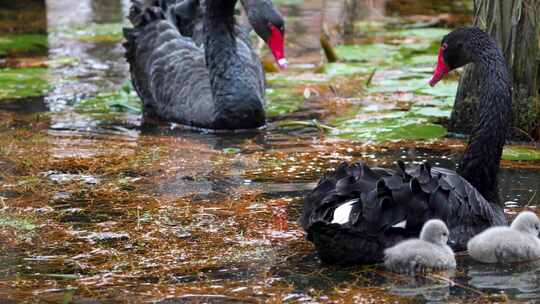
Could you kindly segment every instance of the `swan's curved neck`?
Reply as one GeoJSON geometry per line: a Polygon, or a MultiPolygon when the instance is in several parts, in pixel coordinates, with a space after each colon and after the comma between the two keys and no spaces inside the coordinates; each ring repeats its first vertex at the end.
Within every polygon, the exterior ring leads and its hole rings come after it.
{"type": "Polygon", "coordinates": [[[232,59],[237,52],[235,26],[234,11],[236,0],[206,0],[205,26],[206,38],[205,50],[206,62],[210,70],[211,81],[213,82],[221,75],[211,72],[218,70],[222,71],[227,70],[234,66],[232,59]]]}
{"type": "Polygon", "coordinates": [[[205,27],[206,32],[205,57],[210,78],[215,114],[214,128],[224,129],[235,128],[252,128],[262,126],[265,120],[263,104],[264,100],[262,94],[258,89],[261,81],[258,74],[254,73],[245,57],[251,54],[246,43],[238,41],[234,15],[236,0],[206,0],[205,27]]]}
{"type": "Polygon", "coordinates": [[[479,98],[478,107],[479,115],[477,124],[473,127],[469,143],[459,168],[459,173],[473,185],[488,201],[500,204],[497,186],[497,178],[504,145],[509,128],[512,112],[512,99],[510,78],[506,63],[501,51],[497,47],[493,41],[489,44],[477,49],[472,57],[476,68],[479,90],[482,94],[479,98]]]}

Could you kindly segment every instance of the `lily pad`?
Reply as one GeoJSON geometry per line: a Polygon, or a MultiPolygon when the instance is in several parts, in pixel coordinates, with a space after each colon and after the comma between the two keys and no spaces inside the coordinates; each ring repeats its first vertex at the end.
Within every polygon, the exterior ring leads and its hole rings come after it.
{"type": "Polygon", "coordinates": [[[449,108],[444,109],[436,107],[416,107],[410,110],[415,114],[420,116],[431,117],[443,118],[444,117],[450,117],[451,111],[453,109],[449,108]]]}
{"type": "Polygon", "coordinates": [[[439,28],[418,28],[416,29],[411,29],[399,30],[390,32],[391,35],[401,37],[411,37],[424,39],[428,40],[432,40],[441,41],[443,37],[451,31],[449,29],[439,28]]]}
{"type": "Polygon", "coordinates": [[[416,92],[437,97],[453,97],[456,95],[458,84],[456,81],[443,81],[439,82],[436,86],[432,87],[427,85],[427,79],[421,79],[424,81],[425,85],[416,92]]]}
{"type": "Polygon", "coordinates": [[[142,105],[139,98],[131,88],[130,86],[126,85],[120,91],[101,93],[91,98],[75,102],[74,106],[78,112],[89,113],[100,113],[123,112],[138,114],[142,113],[142,105]]]}
{"type": "Polygon", "coordinates": [[[82,27],[62,28],[56,31],[72,39],[76,39],[83,42],[92,43],[116,43],[120,42],[123,38],[123,30],[124,24],[120,23],[110,23],[100,24],[94,23],[82,27]]]}
{"type": "Polygon", "coordinates": [[[428,119],[408,113],[398,114],[400,112],[396,112],[383,118],[371,119],[363,119],[365,120],[356,119],[345,121],[338,126],[338,130],[333,132],[334,135],[340,138],[359,140],[382,141],[413,140],[429,140],[444,137],[447,132],[444,127],[433,123],[428,119]]]}
{"type": "Polygon", "coordinates": [[[375,81],[370,89],[370,93],[384,93],[407,92],[412,92],[421,95],[428,95],[436,97],[452,97],[456,94],[458,83],[455,81],[445,81],[441,82],[434,87],[430,87],[428,84],[428,78],[423,75],[412,74],[411,76],[396,78],[389,77],[381,80],[375,81]]]}
{"type": "Polygon", "coordinates": [[[0,57],[10,56],[15,55],[46,55],[48,48],[48,37],[45,35],[28,34],[26,35],[14,35],[0,36],[0,57]]]}
{"type": "Polygon", "coordinates": [[[340,45],[336,46],[336,51],[341,59],[345,61],[356,62],[369,62],[370,65],[389,64],[394,56],[397,54],[399,48],[396,46],[385,44],[367,44],[365,45],[340,45]]]}
{"type": "Polygon", "coordinates": [[[21,68],[19,69],[0,69],[0,82],[3,86],[0,86],[0,100],[5,99],[17,99],[29,97],[41,96],[51,89],[49,82],[48,72],[47,68],[21,68]]]}
{"type": "Polygon", "coordinates": [[[298,110],[303,103],[304,99],[303,95],[297,92],[296,92],[294,88],[284,87],[286,88],[281,87],[279,88],[271,88],[266,90],[266,96],[267,104],[266,111],[268,116],[271,117],[288,114],[298,110]]]}
{"type": "Polygon", "coordinates": [[[505,160],[514,161],[540,161],[540,149],[536,149],[531,147],[515,146],[511,146],[509,147],[505,147],[502,158],[505,160]]]}
{"type": "Polygon", "coordinates": [[[324,66],[324,73],[332,77],[335,76],[340,76],[360,74],[365,74],[371,71],[365,66],[352,63],[329,63],[324,66]]]}

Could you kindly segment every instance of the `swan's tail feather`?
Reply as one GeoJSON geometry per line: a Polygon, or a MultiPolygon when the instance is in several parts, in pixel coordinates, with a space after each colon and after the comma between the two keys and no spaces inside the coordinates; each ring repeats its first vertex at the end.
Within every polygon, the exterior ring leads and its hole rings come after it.
{"type": "Polygon", "coordinates": [[[136,28],[141,28],[152,22],[165,19],[165,14],[161,7],[161,1],[155,1],[150,5],[146,7],[140,0],[131,0],[131,6],[128,17],[132,25],[136,28]]]}
{"type": "Polygon", "coordinates": [[[131,7],[129,13],[128,18],[133,25],[136,26],[141,22],[142,15],[144,10],[144,6],[143,3],[138,0],[132,0],[131,3],[131,7]]]}
{"type": "Polygon", "coordinates": [[[124,28],[123,33],[125,38],[125,42],[123,45],[126,51],[125,56],[126,59],[131,66],[134,66],[136,62],[136,53],[137,39],[142,33],[147,25],[156,21],[165,19],[165,16],[159,5],[159,1],[150,6],[145,8],[144,4],[139,0],[131,0],[131,6],[129,14],[129,19],[133,26],[133,28],[124,28]]]}

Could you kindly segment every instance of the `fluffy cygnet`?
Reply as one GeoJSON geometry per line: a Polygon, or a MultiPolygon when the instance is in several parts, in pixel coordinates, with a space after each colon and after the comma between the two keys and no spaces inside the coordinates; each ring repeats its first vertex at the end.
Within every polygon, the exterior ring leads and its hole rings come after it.
{"type": "Polygon", "coordinates": [[[470,240],[467,245],[469,255],[476,260],[485,263],[502,263],[523,262],[540,260],[540,240],[538,237],[540,233],[540,220],[537,215],[531,212],[522,212],[516,218],[510,227],[492,227],[477,235],[470,240]]]}
{"type": "Polygon", "coordinates": [[[394,272],[409,273],[454,269],[456,266],[456,262],[454,254],[452,250],[447,244],[449,236],[449,230],[443,221],[439,220],[430,220],[424,224],[420,235],[420,239],[413,239],[404,241],[392,247],[385,250],[385,263],[386,268],[394,272]]]}

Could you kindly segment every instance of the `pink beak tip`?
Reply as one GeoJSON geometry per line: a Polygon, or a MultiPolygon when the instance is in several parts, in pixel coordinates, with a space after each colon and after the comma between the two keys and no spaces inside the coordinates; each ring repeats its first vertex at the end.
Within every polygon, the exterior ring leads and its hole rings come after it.
{"type": "Polygon", "coordinates": [[[283,58],[281,59],[279,59],[277,63],[278,63],[279,67],[282,69],[286,69],[288,67],[288,63],[287,59],[283,58]]]}

